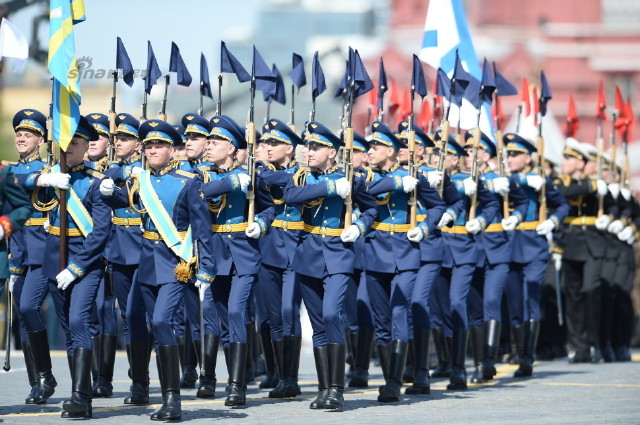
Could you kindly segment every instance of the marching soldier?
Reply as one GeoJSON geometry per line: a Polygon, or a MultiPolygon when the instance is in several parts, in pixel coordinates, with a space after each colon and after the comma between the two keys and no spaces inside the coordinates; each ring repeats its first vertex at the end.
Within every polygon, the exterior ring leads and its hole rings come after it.
{"type": "Polygon", "coordinates": [[[446,205],[422,175],[417,179],[396,161],[401,144],[390,129],[381,122],[377,121],[372,124],[373,133],[370,141],[369,162],[374,169],[374,180],[366,184],[378,207],[378,214],[365,241],[365,263],[367,286],[376,327],[377,343],[381,352],[386,352],[380,359],[389,358],[389,364],[381,361],[386,383],[379,388],[378,402],[399,402],[403,373],[408,349],[409,333],[409,308],[413,286],[420,264],[421,256],[419,242],[435,231],[446,205]],[[415,189],[427,215],[416,227],[412,228],[407,208],[410,193],[415,189]]]}
{"type": "MultiPolygon", "coordinates": [[[[5,235],[5,239],[11,237],[10,244],[11,258],[8,265],[9,277],[8,285],[19,311],[20,321],[21,342],[28,376],[32,391],[25,400],[25,404],[38,404],[45,403],[48,397],[53,393],[54,387],[44,388],[47,380],[37,371],[51,370],[48,343],[45,347],[38,343],[47,343],[46,328],[39,315],[39,310],[48,291],[48,280],[42,276],[42,264],[46,236],[43,226],[46,218],[43,212],[35,210],[29,220],[25,221],[23,230],[14,229],[11,235],[5,235]],[[31,344],[29,334],[41,330],[44,338],[32,337],[36,344],[31,344]]],[[[15,145],[20,157],[16,164],[4,169],[2,175],[9,169],[18,180],[18,184],[23,186],[25,178],[34,172],[42,170],[47,163],[39,156],[39,150],[46,137],[46,117],[36,110],[26,109],[16,113],[13,119],[13,125],[15,132],[15,145]]],[[[6,180],[6,175],[3,180],[3,184],[14,184],[6,180]]],[[[34,191],[28,189],[27,194],[30,198],[34,191]]],[[[44,199],[38,194],[38,203],[44,199]]],[[[14,201],[20,200],[18,195],[14,201]]]]}
{"type": "Polygon", "coordinates": [[[109,124],[109,118],[107,115],[99,113],[92,113],[85,116],[91,125],[92,124],[98,133],[98,139],[89,142],[86,157],[89,162],[89,167],[99,172],[105,171],[109,166],[109,155],[108,155],[110,143],[109,124]]]}
{"type": "Polygon", "coordinates": [[[344,402],[343,394],[345,374],[345,339],[341,322],[343,300],[353,268],[355,254],[353,244],[371,225],[375,216],[376,205],[359,178],[352,184],[335,162],[341,139],[320,123],[311,122],[306,126],[305,139],[308,149],[308,161],[309,169],[301,168],[284,190],[285,202],[289,205],[302,205],[304,231],[293,259],[292,268],[298,275],[301,291],[313,328],[314,355],[319,383],[319,394],[309,407],[313,409],[333,409],[341,407],[344,402]],[[360,216],[350,227],[344,229],[344,200],[353,191],[353,200],[359,205],[360,216]]]}
{"type": "MultiPolygon", "coordinates": [[[[246,192],[252,180],[245,167],[236,160],[237,150],[247,148],[242,129],[230,118],[225,116],[214,116],[210,123],[211,128],[207,150],[208,160],[213,164],[209,167],[201,167],[205,182],[202,189],[203,195],[209,202],[211,229],[213,233],[212,244],[218,267],[218,272],[211,290],[223,331],[222,338],[224,343],[229,346],[229,394],[225,402],[226,406],[246,405],[246,368],[249,338],[249,327],[254,326],[248,318],[247,312],[260,267],[260,249],[258,239],[266,233],[273,220],[274,208],[263,181],[257,176],[255,186],[255,222],[248,224],[248,200],[246,192]]],[[[214,362],[218,348],[210,353],[214,362]]],[[[206,291],[209,286],[206,282],[201,290],[206,291]]]]}
{"type": "Polygon", "coordinates": [[[159,120],[149,120],[140,125],[139,134],[150,169],[130,179],[122,189],[115,190],[113,180],[106,179],[99,188],[104,199],[113,209],[130,207],[142,214],[143,235],[139,269],[134,285],[139,285],[146,310],[152,317],[152,326],[157,346],[157,355],[163,400],[163,406],[151,415],[151,420],[179,420],[181,416],[179,354],[173,330],[173,316],[183,298],[184,284],[195,276],[198,286],[212,282],[216,273],[216,267],[212,252],[211,236],[206,204],[201,195],[201,182],[197,175],[180,170],[177,163],[171,160],[171,146],[180,142],[180,135],[166,122],[159,120]]]}
{"type": "Polygon", "coordinates": [[[519,360],[519,367],[513,377],[524,377],[531,376],[540,318],[539,302],[541,285],[544,279],[549,258],[547,235],[557,228],[568,212],[568,205],[549,177],[543,177],[533,171],[533,163],[532,154],[537,150],[529,141],[516,134],[510,133],[503,135],[507,141],[508,167],[524,191],[528,199],[527,213],[513,234],[512,251],[509,278],[507,285],[507,296],[511,324],[516,343],[519,360]],[[539,193],[544,184],[547,203],[552,212],[548,219],[539,222],[540,207],[539,193]]]}
{"type": "Polygon", "coordinates": [[[181,124],[184,129],[183,133],[179,133],[184,136],[184,155],[187,159],[179,159],[179,168],[185,171],[190,171],[202,165],[212,165],[208,162],[206,152],[209,122],[206,118],[196,114],[185,114],[181,120],[181,124]]]}

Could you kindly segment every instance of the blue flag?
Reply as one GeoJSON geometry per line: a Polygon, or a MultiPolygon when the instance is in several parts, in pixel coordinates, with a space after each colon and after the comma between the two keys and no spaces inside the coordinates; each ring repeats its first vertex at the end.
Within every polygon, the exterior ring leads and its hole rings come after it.
{"type": "Polygon", "coordinates": [[[368,92],[374,88],[374,86],[369,76],[357,50],[354,51],[352,64],[353,76],[353,80],[355,84],[355,88],[354,99],[368,92]]]}
{"type": "Polygon", "coordinates": [[[482,84],[482,101],[490,104],[492,103],[493,93],[496,89],[496,82],[490,66],[488,62],[485,57],[483,65],[483,72],[481,86],[482,84]]]}
{"type": "Polygon", "coordinates": [[[541,71],[540,76],[541,85],[541,89],[539,103],[539,107],[541,115],[545,117],[547,110],[547,103],[552,97],[551,91],[544,73],[544,71],[541,71]]]}
{"type": "Polygon", "coordinates": [[[346,92],[347,83],[349,72],[349,61],[347,61],[346,64],[346,69],[344,74],[334,94],[334,97],[338,97],[342,95],[346,92]]]}
{"type": "Polygon", "coordinates": [[[226,47],[225,41],[221,41],[221,62],[220,60],[221,73],[234,73],[237,77],[240,83],[245,82],[251,80],[251,77],[245,69],[241,64],[231,53],[226,47]]]}
{"type": "Polygon", "coordinates": [[[157,81],[162,75],[155,57],[150,41],[148,41],[148,48],[147,69],[145,81],[145,90],[147,94],[150,94],[152,88],[156,83],[157,81]]]}
{"type": "Polygon", "coordinates": [[[200,93],[204,96],[206,96],[212,99],[212,93],[210,84],[208,67],[205,56],[201,52],[200,67],[200,93]]]}
{"type": "Polygon", "coordinates": [[[377,106],[378,110],[383,110],[383,102],[384,94],[388,89],[387,83],[386,74],[382,57],[380,58],[379,71],[378,85],[377,100],[377,106]]]}
{"type": "Polygon", "coordinates": [[[130,88],[134,82],[134,71],[130,59],[126,50],[120,37],[117,37],[116,69],[122,69],[123,73],[123,79],[130,88]]]}
{"type": "Polygon", "coordinates": [[[461,106],[464,95],[466,90],[469,83],[472,78],[463,68],[458,55],[458,53],[456,50],[456,57],[452,80],[453,88],[452,102],[458,106],[461,106]]]}
{"type": "Polygon", "coordinates": [[[312,64],[312,99],[314,100],[327,89],[324,74],[318,58],[318,50],[314,54],[312,64]]]}
{"type": "Polygon", "coordinates": [[[295,86],[299,89],[306,85],[306,77],[304,69],[303,57],[293,52],[292,61],[292,69],[288,74],[292,81],[295,86]]]}
{"type": "Polygon", "coordinates": [[[184,86],[191,86],[192,78],[181,56],[180,51],[177,45],[172,41],[170,60],[169,72],[177,72],[177,84],[184,86]]]}
{"type": "Polygon", "coordinates": [[[263,99],[268,102],[274,101],[283,105],[286,103],[286,99],[284,83],[282,76],[275,64],[273,64],[272,71],[276,78],[276,87],[275,92],[271,94],[269,93],[263,92],[263,99]]]}
{"type": "Polygon", "coordinates": [[[263,59],[254,45],[253,50],[252,79],[254,77],[256,89],[261,91],[265,94],[273,95],[276,91],[276,77],[268,67],[263,59]]]}
{"type": "Polygon", "coordinates": [[[517,95],[518,93],[517,88],[512,84],[499,72],[495,62],[493,64],[494,76],[496,88],[496,96],[500,97],[501,96],[517,95]]]}
{"type": "Polygon", "coordinates": [[[436,95],[441,96],[448,99],[448,97],[450,94],[451,86],[451,82],[447,74],[442,68],[438,68],[437,72],[437,76],[436,95]]]}
{"type": "Polygon", "coordinates": [[[427,93],[426,83],[424,73],[421,62],[418,57],[414,53],[413,58],[413,65],[411,82],[411,86],[420,97],[423,98],[427,93]]]}

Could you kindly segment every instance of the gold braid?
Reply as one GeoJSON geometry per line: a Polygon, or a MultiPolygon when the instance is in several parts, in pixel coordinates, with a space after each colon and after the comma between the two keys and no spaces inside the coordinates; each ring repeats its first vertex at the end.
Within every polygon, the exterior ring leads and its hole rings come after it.
{"type": "Polygon", "coordinates": [[[128,196],[130,208],[136,212],[141,215],[147,213],[147,210],[143,208],[139,210],[136,206],[134,198],[137,191],[139,191],[140,185],[138,176],[132,176],[126,183],[128,187],[128,196]]]}

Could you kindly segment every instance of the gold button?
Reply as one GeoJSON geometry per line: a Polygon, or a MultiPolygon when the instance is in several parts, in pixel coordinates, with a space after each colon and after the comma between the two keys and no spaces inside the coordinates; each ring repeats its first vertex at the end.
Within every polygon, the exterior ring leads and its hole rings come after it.
{"type": "Polygon", "coordinates": [[[228,233],[227,238],[231,239],[233,237],[231,236],[233,235],[229,234],[228,233]]]}
{"type": "Polygon", "coordinates": [[[156,245],[160,242],[156,240],[154,243],[155,243],[156,245]]]}

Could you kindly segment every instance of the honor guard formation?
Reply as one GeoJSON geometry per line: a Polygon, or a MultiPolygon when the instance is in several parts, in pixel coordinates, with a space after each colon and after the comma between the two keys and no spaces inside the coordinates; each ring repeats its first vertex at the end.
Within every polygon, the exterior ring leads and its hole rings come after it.
{"type": "MultiPolygon", "coordinates": [[[[114,395],[114,365],[118,335],[116,310],[122,317],[130,383],[124,405],[150,405],[150,356],[154,350],[163,403],[150,420],[181,420],[181,388],[197,388],[196,398],[226,397],[225,406],[245,406],[247,388],[259,373],[271,399],[301,396],[298,374],[302,342],[301,310],[308,314],[319,389],[310,409],[340,409],[347,388],[368,388],[372,357],[377,357],[386,383],[378,388],[379,403],[398,403],[402,394],[429,395],[431,379],[448,379],[447,390],[458,391],[495,378],[497,362],[510,361],[519,364],[514,377],[531,377],[535,360],[568,356],[569,363],[628,361],[633,314],[630,295],[635,270],[633,249],[640,227],[640,205],[630,189],[627,153],[615,155],[615,140],[607,153],[601,135],[594,145],[570,137],[563,141],[542,139],[532,140],[517,132],[502,134],[499,120],[491,134],[485,130],[450,128],[449,110],[467,89],[489,104],[516,89],[485,63],[482,81],[474,85],[461,67],[438,81],[446,107],[440,121],[417,125],[412,111],[393,125],[382,111],[370,119],[362,135],[354,131],[351,121],[355,99],[374,88],[356,51],[350,50],[346,73],[340,88],[345,103],[339,129],[315,121],[315,100],[326,88],[316,52],[313,62],[313,112],[301,131],[295,128],[292,108],[288,123],[269,116],[257,130],[253,115],[256,89],[275,97],[277,84],[256,50],[250,75],[223,45],[223,72],[234,72],[240,81],[250,81],[251,109],[246,125],[222,113],[219,99],[216,114],[189,113],[173,124],[166,122],[166,90],[160,119],[146,118],[146,96],[142,119],[115,110],[115,86],[110,114],[87,113],[77,119],[77,127],[64,153],[53,150],[52,118],[34,109],[19,110],[12,119],[19,160],[0,169],[0,201],[12,211],[0,218],[0,236],[9,242],[9,262],[1,267],[20,320],[20,332],[28,379],[16,387],[28,392],[25,404],[45,404],[58,390],[56,377],[68,371],[52,369],[47,330],[39,311],[46,296],[51,295],[64,334],[72,389],[62,405],[64,418],[91,418],[93,400],[114,395]],[[561,164],[550,164],[542,153],[547,143],[565,144],[561,164]],[[227,375],[216,377],[218,350],[223,349],[227,375]],[[566,340],[552,312],[558,311],[558,320],[566,323],[566,340]],[[430,361],[430,349],[437,353],[437,365],[430,361]],[[259,352],[266,369],[258,373],[259,352]],[[46,144],[48,157],[39,156],[46,144]]],[[[427,95],[421,63],[414,57],[410,97],[427,95]]],[[[294,56],[293,85],[304,85],[302,58],[294,56]]],[[[552,94],[542,73],[539,118],[552,94]]],[[[387,80],[381,67],[378,94],[381,106],[387,80]]]]}

